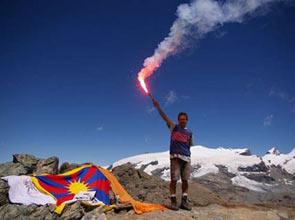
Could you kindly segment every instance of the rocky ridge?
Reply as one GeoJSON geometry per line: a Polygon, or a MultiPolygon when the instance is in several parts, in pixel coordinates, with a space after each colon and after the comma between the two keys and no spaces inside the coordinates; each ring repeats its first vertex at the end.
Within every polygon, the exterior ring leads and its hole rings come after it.
{"type": "MultiPolygon", "coordinates": [[[[287,154],[282,154],[275,148],[270,149],[265,156],[261,157],[252,154],[247,148],[243,149],[227,149],[223,148],[213,149],[207,148],[200,146],[196,146],[191,149],[192,168],[191,173],[191,183],[199,183],[204,185],[221,198],[230,202],[245,202],[249,204],[266,203],[295,207],[295,171],[293,172],[295,165],[295,150],[287,154]]],[[[123,164],[127,164],[137,169],[140,169],[149,174],[165,180],[169,181],[170,175],[169,152],[143,154],[123,159],[112,164],[108,169],[112,169],[123,164]]]]}
{"type": "MultiPolygon", "coordinates": [[[[0,218],[4,220],[18,219],[23,220],[35,219],[39,220],[80,219],[84,220],[105,219],[165,219],[228,219],[267,219],[295,219],[295,211],[287,207],[263,205],[259,206],[250,206],[245,204],[229,203],[223,200],[217,195],[202,184],[194,183],[190,184],[190,203],[193,207],[191,213],[183,210],[176,212],[169,210],[162,212],[157,211],[138,215],[134,214],[132,209],[124,209],[120,211],[113,210],[105,213],[103,207],[94,207],[84,206],[80,201],[67,205],[61,216],[54,213],[55,205],[44,206],[30,205],[28,206],[10,203],[8,197],[9,185],[4,181],[0,179],[0,218]]],[[[135,169],[127,165],[122,165],[111,170],[125,188],[135,199],[146,202],[158,203],[169,206],[169,191],[167,182],[156,177],[148,175],[143,171],[139,169],[135,169]]],[[[31,155],[21,154],[17,154],[13,156],[13,161],[8,163],[0,164],[0,177],[8,175],[30,175],[33,173],[47,173],[56,174],[65,172],[81,165],[75,164],[63,163],[58,170],[58,158],[54,157],[43,159],[37,158],[31,155]]],[[[180,184],[176,192],[180,192],[180,184]]],[[[178,196],[180,200],[180,193],[178,196]]]]}

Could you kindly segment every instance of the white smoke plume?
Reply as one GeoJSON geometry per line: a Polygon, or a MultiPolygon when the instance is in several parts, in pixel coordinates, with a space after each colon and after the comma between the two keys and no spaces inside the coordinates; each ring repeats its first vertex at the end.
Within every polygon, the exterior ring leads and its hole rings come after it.
{"type": "Polygon", "coordinates": [[[235,22],[241,23],[246,16],[253,14],[256,10],[273,2],[283,1],[281,0],[229,0],[225,1],[207,0],[193,0],[191,3],[179,5],[177,9],[177,18],[170,29],[170,33],[158,46],[152,56],[145,59],[144,64],[144,68],[138,73],[138,78],[143,80],[151,75],[162,63],[168,56],[176,54],[187,47],[189,38],[201,39],[205,35],[226,23],[235,22]]]}

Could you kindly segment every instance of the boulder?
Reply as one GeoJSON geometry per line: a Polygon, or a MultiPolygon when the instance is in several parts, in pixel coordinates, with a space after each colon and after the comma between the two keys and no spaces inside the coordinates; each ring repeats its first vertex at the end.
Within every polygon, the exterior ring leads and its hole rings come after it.
{"type": "Polygon", "coordinates": [[[0,177],[11,175],[25,175],[29,173],[28,169],[27,169],[20,163],[7,162],[7,163],[0,164],[0,177]]]}
{"type": "Polygon", "coordinates": [[[1,220],[13,220],[11,219],[18,220],[25,220],[23,219],[30,220],[34,220],[38,219],[47,220],[56,220],[59,218],[57,214],[52,212],[49,208],[48,206],[44,206],[30,205],[29,206],[14,204],[4,204],[6,205],[0,207],[0,212],[1,220]]]}
{"type": "Polygon", "coordinates": [[[169,194],[168,183],[156,177],[151,176],[147,174],[142,170],[138,170],[129,165],[123,165],[121,166],[115,167],[112,171],[119,181],[123,186],[128,193],[136,200],[162,204],[169,202],[169,194]]]}
{"type": "Polygon", "coordinates": [[[0,206],[4,205],[5,204],[9,203],[8,196],[9,185],[8,184],[6,181],[0,179],[0,206]]]}
{"type": "Polygon", "coordinates": [[[45,220],[55,220],[60,219],[58,215],[58,214],[53,212],[53,209],[49,210],[51,209],[47,206],[38,206],[31,214],[29,217],[30,220],[40,219],[45,220]]]}
{"type": "Polygon", "coordinates": [[[33,173],[36,168],[36,167],[38,160],[35,156],[26,154],[14,154],[13,157],[13,162],[15,163],[19,163],[23,165],[28,171],[29,173],[33,173]]]}
{"type": "Polygon", "coordinates": [[[96,208],[91,211],[86,213],[85,213],[82,219],[80,220],[105,220],[107,219],[105,214],[104,213],[104,207],[100,206],[101,207],[94,207],[96,208]]]}
{"type": "Polygon", "coordinates": [[[69,164],[68,162],[64,162],[60,167],[60,168],[58,172],[61,174],[62,174],[69,171],[79,167],[82,165],[80,164],[75,164],[77,163],[69,164]]]}
{"type": "MultiPolygon", "coordinates": [[[[161,179],[147,174],[141,170],[134,169],[133,167],[126,165],[120,165],[122,166],[115,167],[112,171],[122,185],[125,189],[134,199],[145,202],[161,204],[166,205],[170,205],[169,183],[161,179]]],[[[207,188],[197,183],[189,183],[189,200],[191,205],[199,205],[203,206],[214,203],[218,203],[222,200],[219,198],[207,188]]],[[[180,203],[181,191],[181,184],[177,184],[177,194],[178,200],[180,203]]]]}
{"type": "Polygon", "coordinates": [[[59,159],[56,157],[51,157],[47,159],[39,159],[37,163],[35,173],[38,174],[46,173],[49,174],[57,174],[58,172],[58,167],[59,159]]]}
{"type": "Polygon", "coordinates": [[[80,201],[78,201],[71,204],[67,204],[64,209],[60,218],[64,220],[79,220],[83,217],[84,213],[84,211],[82,205],[80,201]]]}
{"type": "Polygon", "coordinates": [[[30,219],[28,218],[24,218],[26,215],[27,217],[29,216],[33,213],[37,206],[33,205],[28,206],[12,204],[5,204],[5,205],[0,207],[0,212],[1,220],[12,220],[12,219],[16,220],[25,219],[30,219]]]}

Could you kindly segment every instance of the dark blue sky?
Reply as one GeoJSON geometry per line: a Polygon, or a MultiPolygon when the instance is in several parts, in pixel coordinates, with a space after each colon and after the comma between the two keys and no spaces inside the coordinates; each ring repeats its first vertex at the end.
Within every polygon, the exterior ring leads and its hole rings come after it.
{"type": "MultiPolygon", "coordinates": [[[[1,76],[0,87],[0,162],[10,161],[13,153],[27,153],[42,157],[57,156],[63,161],[76,162],[80,163],[90,161],[100,165],[107,165],[122,158],[146,152],[158,152],[168,150],[170,137],[168,129],[156,111],[151,111],[152,103],[139,88],[136,78],[145,58],[152,55],[158,44],[166,37],[173,22],[176,18],[175,13],[177,6],[188,1],[131,0],[127,1],[49,1],[45,0],[15,1],[5,0],[0,2],[0,72],[1,76]]],[[[148,81],[152,93],[169,117],[175,121],[179,111],[186,111],[190,117],[188,127],[194,132],[195,144],[213,148],[221,146],[235,148],[249,148],[253,153],[261,155],[275,145],[283,154],[291,151],[295,144],[295,7],[289,3],[273,4],[265,11],[256,16],[247,18],[242,24],[228,24],[209,34],[202,40],[194,43],[191,48],[175,56],[168,58],[148,81]]]]}

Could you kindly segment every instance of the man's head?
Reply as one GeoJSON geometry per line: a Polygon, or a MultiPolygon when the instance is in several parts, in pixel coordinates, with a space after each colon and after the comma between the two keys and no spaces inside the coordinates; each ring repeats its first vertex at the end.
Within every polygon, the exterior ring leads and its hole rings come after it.
{"type": "Polygon", "coordinates": [[[188,121],[188,117],[186,113],[182,112],[181,111],[178,115],[178,125],[183,128],[185,128],[188,121]]]}

